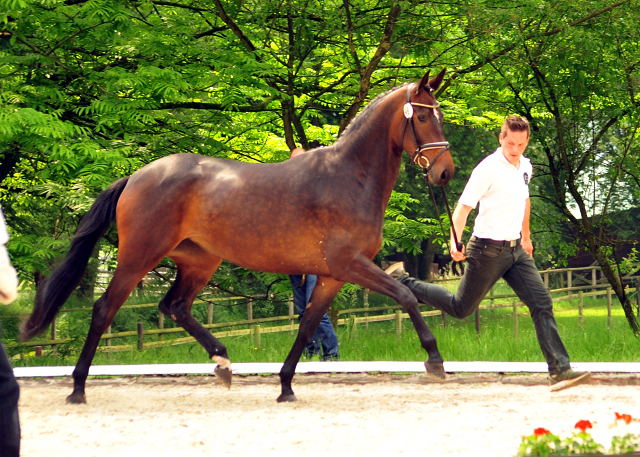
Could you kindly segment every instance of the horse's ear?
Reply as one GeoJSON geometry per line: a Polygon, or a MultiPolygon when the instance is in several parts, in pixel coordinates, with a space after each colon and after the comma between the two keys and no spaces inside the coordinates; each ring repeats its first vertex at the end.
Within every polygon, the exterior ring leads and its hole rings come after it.
{"type": "Polygon", "coordinates": [[[424,77],[423,77],[418,85],[418,89],[417,89],[416,93],[418,93],[422,90],[425,89],[426,86],[429,85],[429,78],[430,70],[428,70],[424,77]]]}
{"type": "Polygon", "coordinates": [[[438,75],[428,82],[428,85],[431,87],[432,91],[436,91],[440,86],[443,80],[444,76],[446,72],[446,68],[444,68],[438,75]]]}

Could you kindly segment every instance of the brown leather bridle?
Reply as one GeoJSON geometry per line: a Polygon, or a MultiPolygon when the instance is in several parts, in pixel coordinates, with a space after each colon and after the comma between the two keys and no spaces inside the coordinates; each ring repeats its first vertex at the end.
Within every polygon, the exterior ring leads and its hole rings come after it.
{"type": "MultiPolygon", "coordinates": [[[[407,99],[403,109],[405,120],[403,131],[403,140],[406,133],[407,125],[410,125],[416,146],[412,159],[412,163],[416,164],[422,168],[423,172],[423,176],[429,188],[432,199],[441,228],[448,250],[450,251],[449,246],[440,214],[433,189],[430,183],[428,175],[431,169],[437,160],[445,151],[450,150],[448,141],[440,142],[426,143],[421,145],[416,133],[413,120],[414,106],[436,109],[441,106],[436,99],[435,105],[417,103],[411,101],[410,95],[413,84],[407,85],[407,99]],[[441,148],[431,162],[426,156],[422,155],[422,150],[432,149],[441,148]],[[422,164],[423,160],[427,164],[422,164]]],[[[452,215],[444,187],[442,187],[442,192],[443,198],[448,215],[455,244],[458,251],[462,252],[463,244],[458,239],[453,222],[452,215]]],[[[453,261],[452,270],[455,275],[460,276],[464,273],[464,265],[460,262],[453,261]],[[460,263],[461,272],[457,272],[457,264],[460,263]]]]}
{"type": "Polygon", "coordinates": [[[403,132],[403,138],[406,133],[407,125],[410,125],[416,146],[416,148],[412,157],[412,162],[418,165],[429,172],[437,160],[445,151],[449,150],[449,141],[440,142],[427,143],[420,145],[414,125],[413,118],[414,111],[412,106],[416,106],[435,109],[439,108],[440,104],[436,101],[436,105],[420,104],[422,103],[411,102],[410,94],[413,84],[407,85],[407,99],[403,109],[405,120],[403,132]],[[428,158],[422,154],[422,150],[433,149],[437,148],[441,148],[432,161],[430,162],[428,158]],[[426,160],[426,165],[421,162],[426,160]]]}

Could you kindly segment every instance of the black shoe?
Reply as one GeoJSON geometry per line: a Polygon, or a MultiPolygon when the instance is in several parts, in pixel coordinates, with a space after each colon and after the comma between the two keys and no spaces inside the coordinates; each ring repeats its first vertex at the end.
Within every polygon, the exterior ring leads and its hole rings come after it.
{"type": "Polygon", "coordinates": [[[559,373],[554,373],[550,374],[549,379],[551,386],[552,384],[551,391],[558,391],[586,383],[591,379],[591,372],[580,372],[574,371],[570,368],[569,368],[559,373]]]}

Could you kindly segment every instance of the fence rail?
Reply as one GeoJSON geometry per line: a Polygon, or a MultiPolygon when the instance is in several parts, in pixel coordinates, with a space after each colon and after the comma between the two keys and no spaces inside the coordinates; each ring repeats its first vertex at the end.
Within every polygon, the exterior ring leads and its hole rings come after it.
{"type": "MultiPolygon", "coordinates": [[[[207,323],[202,326],[212,331],[212,335],[218,338],[249,335],[259,344],[261,333],[288,332],[292,335],[299,328],[293,310],[293,301],[289,299],[289,315],[253,319],[253,300],[264,299],[260,297],[234,296],[236,297],[216,297],[210,300],[196,300],[193,305],[206,303],[209,307],[207,323]],[[247,319],[233,322],[213,323],[213,305],[217,303],[246,299],[247,309],[247,319]],[[280,322],[288,321],[287,325],[265,326],[261,325],[280,322]],[[217,329],[240,327],[248,327],[233,330],[213,331],[217,329]]],[[[583,318],[583,297],[606,295],[608,307],[608,326],[611,326],[612,291],[609,285],[597,280],[597,267],[546,270],[540,272],[546,285],[549,284],[550,275],[554,274],[567,275],[567,286],[550,290],[551,294],[566,293],[566,295],[554,297],[552,302],[570,301],[577,297],[579,303],[578,308],[581,326],[583,318]],[[573,285],[574,272],[586,270],[591,274],[590,280],[581,277],[583,285],[573,285]],[[584,289],[592,289],[585,293],[584,289]]],[[[145,330],[139,322],[136,330],[112,333],[110,327],[101,339],[106,340],[106,344],[98,347],[98,352],[115,352],[183,344],[194,342],[194,338],[190,336],[164,340],[163,336],[186,331],[180,327],[164,329],[164,316],[160,313],[157,329],[145,330]],[[111,340],[137,336],[137,344],[113,345],[111,340]],[[144,341],[146,336],[158,335],[158,341],[144,341]]],[[[364,307],[338,311],[338,316],[347,315],[343,319],[338,318],[337,325],[345,325],[353,330],[357,324],[363,324],[368,327],[368,323],[396,320],[396,330],[399,338],[402,331],[402,322],[409,317],[399,305],[370,307],[368,303],[368,291],[364,292],[364,307]],[[382,312],[386,314],[369,315],[382,312]]],[[[481,304],[475,315],[476,331],[480,333],[480,311],[490,309],[512,308],[514,335],[518,334],[519,307],[525,305],[518,300],[517,294],[494,294],[492,288],[482,301],[490,304],[481,304]],[[517,299],[501,303],[495,300],[517,299]]],[[[70,342],[71,338],[57,338],[56,322],[51,326],[51,339],[20,343],[8,344],[7,348],[35,348],[38,355],[54,352],[57,346],[70,342]],[[42,351],[42,346],[51,346],[51,351],[42,351]]],[[[446,315],[440,311],[427,310],[421,312],[422,316],[441,316],[443,323],[446,327],[446,315]]],[[[158,306],[156,302],[151,303],[121,306],[123,310],[158,306]]],[[[93,308],[62,309],[59,313],[91,312],[93,308]]],[[[631,276],[629,280],[637,280],[635,287],[626,287],[627,292],[640,290],[640,279],[631,276]]],[[[636,295],[640,304],[640,294],[636,295]]],[[[6,315],[0,317],[17,317],[6,315]]]]}

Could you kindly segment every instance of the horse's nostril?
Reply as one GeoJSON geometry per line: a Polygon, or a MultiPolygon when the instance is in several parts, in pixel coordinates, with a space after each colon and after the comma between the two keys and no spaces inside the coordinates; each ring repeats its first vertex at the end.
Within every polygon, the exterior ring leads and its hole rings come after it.
{"type": "Polygon", "coordinates": [[[450,177],[448,169],[444,169],[442,173],[441,172],[441,177],[440,177],[443,182],[448,182],[448,181],[450,177]]]}

